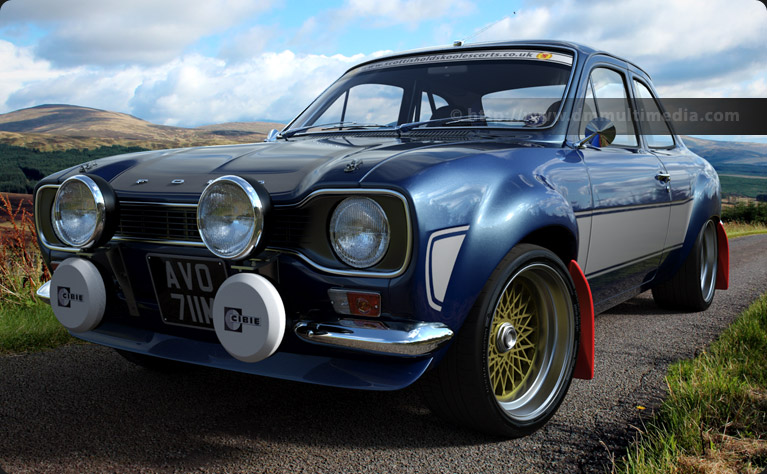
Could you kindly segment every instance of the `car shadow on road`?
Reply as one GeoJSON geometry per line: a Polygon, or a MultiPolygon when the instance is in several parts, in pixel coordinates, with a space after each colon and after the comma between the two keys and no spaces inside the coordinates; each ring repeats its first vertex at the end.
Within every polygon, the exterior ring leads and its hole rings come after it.
{"type": "Polygon", "coordinates": [[[117,463],[141,460],[158,466],[175,459],[190,462],[238,456],[244,448],[252,454],[268,454],[274,447],[352,449],[404,449],[464,446],[493,443],[500,440],[457,428],[433,416],[420,399],[417,386],[396,392],[375,392],[338,389],[197,367],[174,374],[157,373],[133,365],[106,348],[88,345],[60,348],[52,358],[50,353],[30,355],[42,363],[28,363],[23,374],[4,366],[0,410],[0,452],[14,453],[22,459],[37,461],[75,454],[108,459],[117,463]]]}
{"type": "Polygon", "coordinates": [[[623,317],[631,317],[636,315],[640,315],[644,317],[660,316],[664,316],[675,311],[659,307],[654,301],[650,291],[647,291],[600,314],[609,315],[620,315],[623,317]]]}
{"type": "MultiPolygon", "coordinates": [[[[93,345],[74,345],[50,352],[0,359],[0,454],[9,453],[24,466],[66,459],[98,459],[110,466],[149,466],[155,469],[219,465],[245,458],[268,460],[317,458],[334,453],[340,456],[373,458],[382,451],[415,452],[434,457],[442,452],[469,453],[505,452],[507,456],[568,460],[575,453],[582,453],[569,465],[593,464],[605,459],[603,443],[615,449],[625,441],[611,432],[623,433],[624,424],[583,422],[584,412],[594,409],[593,393],[578,393],[594,384],[578,384],[554,419],[540,431],[521,440],[504,440],[461,429],[433,415],[421,400],[418,385],[397,392],[383,392],[346,390],[192,366],[177,373],[156,373],[131,364],[110,349],[93,345]],[[585,452],[595,453],[591,458],[582,458],[585,452]]],[[[607,328],[618,315],[641,314],[645,318],[663,314],[645,294],[609,311],[617,314],[597,319],[598,332],[607,328]]],[[[659,356],[641,351],[641,343],[635,351],[649,357],[659,356]]],[[[661,360],[647,360],[645,365],[655,367],[661,360]]],[[[623,341],[619,351],[626,352],[630,341],[623,341]]]]}

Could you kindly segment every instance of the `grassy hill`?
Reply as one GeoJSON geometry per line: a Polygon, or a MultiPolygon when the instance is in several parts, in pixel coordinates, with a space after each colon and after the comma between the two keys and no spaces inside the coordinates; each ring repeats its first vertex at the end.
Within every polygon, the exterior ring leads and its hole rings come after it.
{"type": "Polygon", "coordinates": [[[758,196],[767,194],[767,144],[763,143],[733,142],[708,140],[691,137],[683,137],[685,143],[692,151],[708,160],[719,173],[723,195],[727,202],[736,202],[743,197],[753,199],[758,196]]]}
{"type": "Polygon", "coordinates": [[[196,128],[186,128],[157,125],[127,114],[69,105],[43,105],[0,115],[0,192],[29,193],[39,179],[55,171],[98,158],[117,154],[144,150],[241,143],[261,142],[271,128],[281,129],[284,124],[263,122],[244,122],[217,124],[196,128]]]}
{"type": "Polygon", "coordinates": [[[31,148],[41,151],[56,151],[74,149],[90,149],[113,146],[136,147],[151,149],[174,148],[178,147],[258,142],[263,140],[271,128],[282,128],[283,124],[262,122],[221,124],[195,128],[170,127],[151,123],[127,114],[69,105],[43,105],[0,115],[0,144],[31,148]]]}
{"type": "MultiPolygon", "coordinates": [[[[145,149],[156,149],[236,143],[261,142],[271,128],[281,129],[284,124],[264,122],[236,122],[187,128],[157,125],[127,114],[69,105],[42,105],[0,115],[0,191],[28,192],[39,178],[54,171],[102,156],[145,149]]],[[[759,194],[767,194],[767,179],[756,179],[767,177],[767,144],[707,140],[693,137],[682,137],[689,148],[712,163],[722,177],[723,192],[727,196],[741,196],[754,198],[759,194]]]]}
{"type": "Polygon", "coordinates": [[[720,174],[741,175],[767,176],[767,144],[763,143],[716,141],[685,136],[683,139],[685,143],[692,151],[708,160],[717,170],[720,174]]]}

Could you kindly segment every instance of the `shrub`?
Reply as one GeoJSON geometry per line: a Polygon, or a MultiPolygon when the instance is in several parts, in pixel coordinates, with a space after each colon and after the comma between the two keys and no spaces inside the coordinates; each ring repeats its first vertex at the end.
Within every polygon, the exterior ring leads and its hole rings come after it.
{"type": "Polygon", "coordinates": [[[722,220],[730,222],[751,223],[756,223],[767,224],[767,202],[762,202],[756,203],[752,201],[747,203],[739,202],[733,207],[729,208],[724,208],[722,214],[722,220]]]}
{"type": "Polygon", "coordinates": [[[33,305],[36,299],[35,292],[39,286],[50,278],[47,268],[43,263],[41,255],[37,246],[35,228],[31,214],[23,206],[24,202],[20,201],[15,208],[7,195],[0,194],[0,214],[7,222],[0,230],[0,305],[33,305]]]}

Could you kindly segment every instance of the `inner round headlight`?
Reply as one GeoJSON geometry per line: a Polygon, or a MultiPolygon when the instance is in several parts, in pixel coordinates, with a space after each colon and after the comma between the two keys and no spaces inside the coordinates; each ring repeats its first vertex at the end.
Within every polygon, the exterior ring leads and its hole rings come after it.
{"type": "Polygon", "coordinates": [[[105,196],[99,186],[91,177],[84,175],[77,175],[66,179],[56,193],[52,210],[52,222],[56,236],[66,245],[83,249],[93,246],[100,238],[105,228],[106,212],[105,196]]]}
{"type": "Polygon", "coordinates": [[[385,213],[379,204],[370,198],[356,197],[350,197],[342,201],[333,212],[329,230],[332,247],[338,257],[345,263],[356,268],[366,268],[378,264],[387,251],[390,239],[389,223],[385,213]]]}
{"type": "Polygon", "coordinates": [[[263,231],[265,203],[252,184],[238,176],[223,176],[210,183],[203,192],[199,201],[197,215],[199,232],[207,248],[218,257],[230,259],[240,259],[248,255],[260,242],[263,231]]]}

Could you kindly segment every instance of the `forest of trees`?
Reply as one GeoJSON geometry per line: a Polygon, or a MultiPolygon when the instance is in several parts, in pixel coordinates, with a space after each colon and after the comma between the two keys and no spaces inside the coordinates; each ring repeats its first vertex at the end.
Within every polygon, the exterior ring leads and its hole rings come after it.
{"type": "Polygon", "coordinates": [[[99,158],[126,153],[145,151],[145,148],[135,147],[113,146],[82,150],[76,149],[52,152],[43,152],[28,148],[0,144],[0,192],[23,193],[32,193],[35,185],[42,178],[50,174],[63,169],[99,158]]]}

